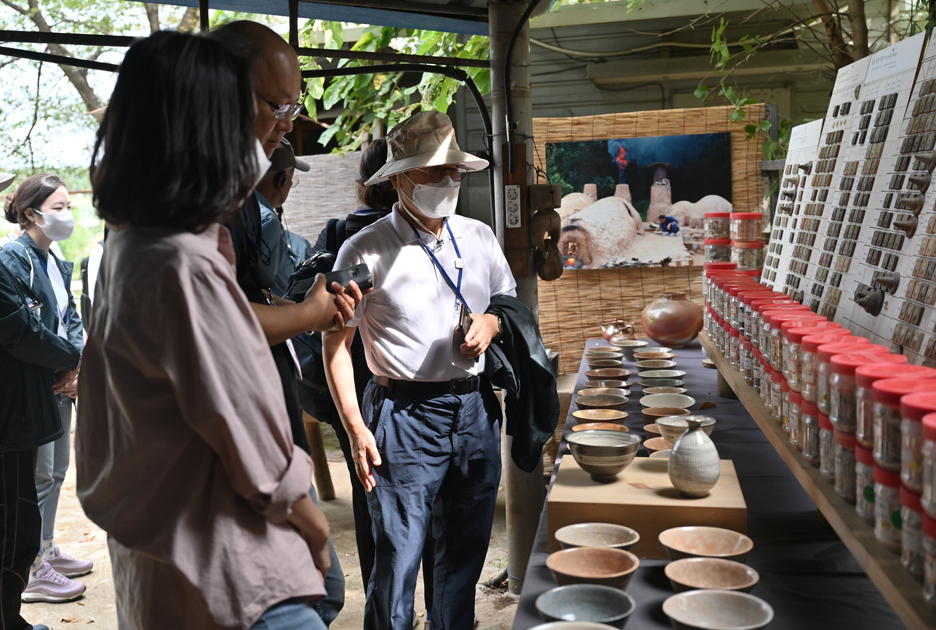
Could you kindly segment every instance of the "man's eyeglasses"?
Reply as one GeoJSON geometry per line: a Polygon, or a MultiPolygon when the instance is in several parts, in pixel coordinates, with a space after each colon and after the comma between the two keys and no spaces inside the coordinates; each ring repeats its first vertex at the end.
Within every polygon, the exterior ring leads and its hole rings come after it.
{"type": "Polygon", "coordinates": [[[460,181],[465,173],[467,173],[467,168],[461,164],[451,167],[441,166],[424,169],[416,169],[421,173],[425,175],[429,183],[437,183],[447,176],[449,176],[455,181],[460,181]]]}
{"type": "Polygon", "coordinates": [[[298,177],[294,176],[291,179],[291,188],[293,189],[297,188],[300,184],[300,181],[298,177]]]}
{"type": "Polygon", "coordinates": [[[302,108],[302,103],[292,104],[277,104],[266,98],[258,92],[255,93],[257,97],[272,108],[274,112],[274,118],[278,120],[288,119],[293,120],[298,116],[302,108]]]}

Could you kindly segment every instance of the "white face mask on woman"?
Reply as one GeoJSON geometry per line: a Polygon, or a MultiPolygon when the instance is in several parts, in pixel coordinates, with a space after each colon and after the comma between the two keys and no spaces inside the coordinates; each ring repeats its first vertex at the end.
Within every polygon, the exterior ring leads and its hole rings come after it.
{"type": "Polygon", "coordinates": [[[454,215],[456,210],[460,183],[449,176],[445,176],[438,182],[427,184],[415,184],[405,172],[404,177],[415,185],[410,199],[416,208],[427,217],[433,219],[443,219],[454,215]]]}
{"type": "Polygon", "coordinates": [[[44,213],[38,210],[33,209],[33,212],[41,216],[45,219],[45,223],[39,226],[46,237],[53,241],[64,241],[71,237],[74,231],[75,225],[74,215],[70,209],[61,211],[56,213],[44,213]]]}

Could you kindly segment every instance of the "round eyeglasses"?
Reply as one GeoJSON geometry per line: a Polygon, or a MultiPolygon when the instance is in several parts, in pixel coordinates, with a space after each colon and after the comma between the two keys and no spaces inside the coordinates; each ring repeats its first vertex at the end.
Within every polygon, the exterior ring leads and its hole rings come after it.
{"type": "Polygon", "coordinates": [[[444,177],[449,176],[455,181],[461,181],[464,174],[468,172],[465,166],[460,164],[455,166],[441,166],[424,169],[416,169],[426,177],[429,183],[439,183],[444,177]]]}
{"type": "Polygon", "coordinates": [[[288,119],[293,120],[297,118],[302,108],[302,103],[292,104],[277,104],[263,96],[259,92],[255,92],[257,97],[272,108],[274,118],[278,120],[288,119]]]}

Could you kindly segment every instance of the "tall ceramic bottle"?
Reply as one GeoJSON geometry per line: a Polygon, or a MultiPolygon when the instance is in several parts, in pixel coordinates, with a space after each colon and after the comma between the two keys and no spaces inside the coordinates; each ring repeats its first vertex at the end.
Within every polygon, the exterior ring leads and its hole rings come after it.
{"type": "Polygon", "coordinates": [[[668,461],[668,471],[671,482],[677,490],[688,497],[705,497],[716,484],[720,475],[720,462],[717,450],[711,439],[702,429],[702,421],[686,417],[688,428],[675,442],[668,461]]]}

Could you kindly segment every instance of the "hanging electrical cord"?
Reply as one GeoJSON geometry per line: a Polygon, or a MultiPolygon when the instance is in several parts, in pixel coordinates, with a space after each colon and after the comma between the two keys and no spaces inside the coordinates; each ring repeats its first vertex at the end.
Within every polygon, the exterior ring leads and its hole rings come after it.
{"type": "MultiPolygon", "coordinates": [[[[663,47],[667,47],[701,49],[711,49],[712,43],[701,44],[678,42],[659,42],[635,48],[623,50],[602,52],[603,51],[586,51],[576,50],[554,45],[544,41],[533,38],[530,38],[531,44],[571,57],[582,58],[601,58],[625,56],[663,47]]],[[[726,44],[730,47],[738,47],[743,45],[739,42],[735,42],[726,44]]]]}
{"type": "Polygon", "coordinates": [[[515,148],[514,131],[517,126],[513,116],[513,105],[511,89],[511,75],[513,51],[520,34],[540,0],[531,0],[515,28],[505,54],[504,82],[507,138],[508,150],[508,173],[512,175],[515,168],[515,148]]]}

